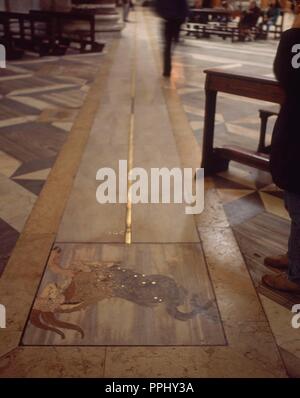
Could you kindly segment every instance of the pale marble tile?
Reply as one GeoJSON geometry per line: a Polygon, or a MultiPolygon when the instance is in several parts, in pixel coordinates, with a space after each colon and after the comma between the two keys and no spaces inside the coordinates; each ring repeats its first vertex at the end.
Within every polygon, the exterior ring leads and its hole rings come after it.
{"type": "Polygon", "coordinates": [[[271,184],[263,188],[264,193],[265,191],[270,192],[278,192],[282,191],[281,189],[277,187],[274,183],[271,184]]]}
{"type": "Polygon", "coordinates": [[[235,64],[230,64],[219,66],[218,64],[218,69],[222,69],[224,70],[238,68],[242,67],[242,64],[240,63],[233,63],[235,64]]]}
{"type": "Polygon", "coordinates": [[[0,218],[1,218],[15,229],[20,232],[21,232],[28,217],[36,200],[36,195],[35,195],[19,185],[12,181],[2,174],[0,174],[0,218]]]}
{"type": "Polygon", "coordinates": [[[204,123],[204,121],[192,121],[191,120],[190,125],[193,130],[203,129],[204,123]]]}
{"type": "Polygon", "coordinates": [[[259,130],[257,129],[251,129],[240,125],[236,125],[231,123],[226,123],[226,127],[229,133],[248,137],[254,140],[258,140],[259,136],[259,130]]]}
{"type": "Polygon", "coordinates": [[[0,77],[0,82],[7,81],[23,79],[30,78],[34,75],[30,74],[23,74],[21,75],[5,76],[0,77]]]}
{"type": "MultiPolygon", "coordinates": [[[[205,109],[200,108],[192,106],[187,105],[183,105],[185,112],[194,114],[198,115],[202,117],[205,117],[205,109]]],[[[222,114],[217,112],[215,116],[215,119],[217,123],[221,123],[224,122],[224,118],[222,114]]]]}
{"type": "Polygon", "coordinates": [[[105,354],[106,349],[103,347],[85,347],[84,349],[79,347],[62,347],[58,348],[54,347],[28,347],[24,348],[17,348],[9,354],[0,359],[0,378],[80,378],[84,377],[95,378],[99,378],[103,377],[104,370],[105,354]]]}
{"type": "MultiPolygon", "coordinates": [[[[14,331],[6,329],[0,329],[0,362],[1,364],[1,358],[13,350],[18,346],[20,341],[21,341],[22,331],[14,331]]],[[[1,369],[1,365],[0,364],[0,369],[1,369]]]]}
{"type": "Polygon", "coordinates": [[[15,179],[36,180],[46,180],[51,170],[50,168],[48,169],[40,170],[15,177],[13,178],[15,179]]]}
{"type": "Polygon", "coordinates": [[[56,122],[52,123],[53,126],[61,129],[67,132],[71,131],[73,124],[72,122],[56,122]]]}
{"type": "Polygon", "coordinates": [[[260,125],[260,120],[257,113],[257,116],[248,116],[236,119],[232,121],[231,122],[231,123],[236,125],[243,124],[252,124],[258,126],[260,125]]]}
{"type": "Polygon", "coordinates": [[[0,170],[3,175],[7,177],[10,177],[18,168],[21,164],[22,163],[18,160],[9,155],[2,151],[0,151],[0,170]]]}
{"type": "Polygon", "coordinates": [[[54,62],[52,63],[59,61],[59,58],[57,57],[51,57],[53,56],[49,57],[38,58],[33,60],[34,59],[26,60],[21,60],[14,62],[14,65],[10,67],[11,69],[17,72],[21,70],[23,71],[27,69],[25,69],[20,67],[20,65],[35,64],[39,64],[49,62],[54,62]]]}
{"type": "Polygon", "coordinates": [[[40,122],[55,122],[59,123],[74,122],[78,112],[78,110],[73,110],[66,108],[54,107],[52,108],[48,108],[46,109],[39,115],[38,120],[40,122]]]}
{"type": "MultiPolygon", "coordinates": [[[[16,337],[15,332],[22,332],[27,321],[35,295],[39,285],[49,253],[54,241],[54,234],[38,236],[25,231],[21,235],[18,241],[7,265],[4,273],[0,279],[0,291],[1,303],[6,306],[7,322],[7,326],[5,333],[12,343],[16,337]]],[[[20,342],[17,339],[16,345],[20,342]]]]}
{"type": "Polygon", "coordinates": [[[230,167],[229,170],[219,173],[218,174],[218,175],[236,183],[240,184],[253,189],[256,190],[256,180],[255,176],[251,175],[249,171],[236,167],[230,167]]]}
{"type": "Polygon", "coordinates": [[[199,88],[198,87],[194,88],[196,87],[193,87],[189,88],[183,88],[178,90],[178,93],[181,95],[189,94],[192,93],[199,92],[199,88]]]}
{"type": "MultiPolygon", "coordinates": [[[[219,56],[208,55],[206,54],[192,53],[188,53],[190,54],[188,55],[197,60],[202,61],[210,62],[218,64],[232,64],[232,58],[228,58],[219,56]]],[[[243,60],[242,64],[244,65],[260,67],[264,68],[269,67],[265,65],[267,64],[257,62],[247,61],[243,60]]]]}
{"type": "Polygon", "coordinates": [[[82,104],[84,99],[84,95],[82,92],[82,98],[74,98],[70,92],[66,93],[51,93],[47,95],[42,95],[43,98],[52,102],[55,102],[55,104],[64,106],[68,108],[79,108],[82,104]]]}
{"type": "Polygon", "coordinates": [[[193,47],[199,47],[204,49],[215,50],[222,53],[231,52],[229,53],[243,54],[256,55],[258,54],[270,57],[272,62],[275,55],[276,49],[272,49],[269,45],[265,45],[257,46],[253,43],[247,43],[239,45],[237,42],[234,46],[230,43],[222,42],[223,43],[214,42],[213,43],[211,39],[207,40],[196,41],[193,39],[191,39],[188,44],[193,43],[193,47]]]}
{"type": "Polygon", "coordinates": [[[218,189],[218,194],[219,194],[221,199],[224,204],[229,203],[235,200],[237,200],[243,197],[255,192],[254,190],[240,189],[242,190],[234,189],[218,189]]]}
{"type": "MultiPolygon", "coordinates": [[[[259,100],[241,96],[219,92],[218,95],[219,98],[223,98],[231,101],[235,101],[241,103],[248,103],[256,105],[262,107],[270,106],[274,106],[274,103],[259,100]]],[[[234,106],[233,103],[232,106],[234,106]]]]}
{"type": "Polygon", "coordinates": [[[134,347],[130,348],[122,347],[108,347],[107,351],[104,377],[155,377],[186,378],[190,377],[195,378],[222,377],[226,378],[235,377],[286,377],[286,374],[280,363],[273,364],[271,368],[267,362],[261,362],[252,358],[250,354],[244,355],[229,347],[192,347],[152,348],[134,347]]]}
{"type": "MultiPolygon", "coordinates": [[[[196,107],[187,105],[183,105],[183,110],[184,108],[185,112],[190,113],[204,117],[205,114],[204,109],[203,109],[196,107]]],[[[179,94],[179,89],[178,92],[179,94]]]]}
{"type": "Polygon", "coordinates": [[[40,87],[30,88],[13,90],[13,91],[9,93],[8,97],[10,97],[20,95],[34,94],[44,92],[63,89],[67,89],[77,86],[73,84],[54,84],[52,85],[44,86],[40,87]]]}
{"type": "Polygon", "coordinates": [[[260,297],[269,322],[277,343],[279,346],[295,356],[300,359],[300,338],[299,329],[294,329],[291,324],[291,321],[294,314],[289,310],[263,295],[260,293],[260,297]]]}
{"type": "Polygon", "coordinates": [[[37,116],[33,115],[29,115],[25,116],[18,117],[2,120],[0,122],[0,128],[6,127],[13,126],[17,125],[34,121],[37,119],[37,116]]]}
{"type": "Polygon", "coordinates": [[[281,348],[280,349],[280,350],[285,366],[287,370],[287,373],[290,378],[300,378],[300,359],[287,351],[281,348]]]}
{"type": "Polygon", "coordinates": [[[205,207],[203,213],[195,216],[196,221],[198,229],[210,227],[216,227],[221,228],[228,227],[229,223],[226,216],[224,212],[223,206],[221,201],[211,179],[205,179],[205,192],[204,205],[205,207]]]}
{"type": "Polygon", "coordinates": [[[27,106],[29,106],[35,109],[41,110],[42,111],[48,109],[52,109],[56,107],[53,105],[41,100],[42,99],[38,99],[26,96],[11,96],[11,99],[16,102],[18,102],[27,106]]]}
{"type": "Polygon", "coordinates": [[[231,229],[229,228],[202,228],[200,231],[200,236],[205,254],[209,271],[211,276],[223,324],[228,341],[230,347],[244,356],[258,365],[263,367],[265,371],[278,372],[285,376],[285,370],[283,366],[275,340],[257,295],[245,263],[231,229]]]}
{"type": "Polygon", "coordinates": [[[290,220],[290,218],[287,211],[284,206],[283,200],[282,199],[264,192],[259,192],[259,194],[262,200],[264,205],[267,212],[271,213],[287,220],[290,220]]]}

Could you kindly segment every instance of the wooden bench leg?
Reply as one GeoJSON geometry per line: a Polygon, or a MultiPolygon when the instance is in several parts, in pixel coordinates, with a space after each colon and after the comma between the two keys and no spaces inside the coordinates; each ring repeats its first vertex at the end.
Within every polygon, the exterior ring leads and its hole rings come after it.
{"type": "Polygon", "coordinates": [[[264,152],[265,148],[265,140],[267,125],[267,123],[269,116],[262,111],[260,109],[259,114],[259,116],[261,120],[260,129],[260,133],[259,142],[257,150],[259,152],[264,152]]]}
{"type": "Polygon", "coordinates": [[[268,119],[272,116],[274,116],[278,114],[274,112],[267,112],[263,110],[259,110],[259,116],[261,120],[260,131],[259,143],[258,145],[257,152],[264,153],[269,153],[268,148],[265,143],[265,140],[267,128],[268,119]]]}
{"type": "Polygon", "coordinates": [[[206,176],[214,174],[218,172],[224,171],[228,169],[229,164],[229,160],[222,158],[215,153],[213,148],[214,140],[215,115],[216,109],[216,103],[217,93],[218,92],[206,89],[205,116],[203,136],[202,163],[201,167],[203,168],[206,176]]]}

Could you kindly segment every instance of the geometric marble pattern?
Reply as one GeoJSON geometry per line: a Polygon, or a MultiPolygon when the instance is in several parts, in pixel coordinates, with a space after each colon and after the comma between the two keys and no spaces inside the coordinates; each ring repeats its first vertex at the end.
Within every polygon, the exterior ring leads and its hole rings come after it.
{"type": "MultiPolygon", "coordinates": [[[[252,176],[253,182],[257,187],[251,190],[249,188],[249,183],[242,188],[241,182],[238,184],[231,180],[219,175],[215,177],[215,183],[227,217],[229,222],[232,227],[245,260],[256,287],[261,294],[290,309],[293,304],[299,302],[300,298],[299,296],[273,290],[261,284],[261,277],[266,273],[271,273],[270,269],[266,268],[263,263],[265,256],[281,254],[287,252],[287,244],[289,233],[290,224],[288,215],[284,207],[282,196],[282,192],[271,183],[266,181],[268,178],[268,173],[257,172],[256,177],[252,176]],[[265,187],[262,182],[267,183],[265,187]]],[[[227,176],[236,174],[236,166],[233,162],[227,176]]],[[[249,168],[249,178],[252,170],[249,168]]],[[[246,166],[243,171],[247,171],[246,166]]],[[[237,168],[241,168],[240,164],[237,168]]]]}
{"type": "MultiPolygon", "coordinates": [[[[231,226],[248,269],[261,300],[289,374],[299,378],[299,361],[300,343],[290,327],[291,314],[290,310],[292,305],[300,302],[300,296],[273,290],[260,283],[262,275],[273,272],[264,266],[264,260],[266,256],[281,254],[286,252],[290,226],[290,220],[284,205],[282,191],[273,184],[270,174],[231,162],[229,170],[214,176],[214,181],[227,218],[231,226]]],[[[205,80],[203,70],[213,67],[224,68],[230,71],[269,77],[273,75],[272,66],[278,42],[271,40],[246,44],[221,42],[217,39],[199,40],[184,38],[184,45],[178,47],[175,55],[177,72],[176,87],[192,129],[200,146],[202,146],[205,100],[204,88],[205,80]],[[208,54],[210,58],[198,54],[202,52],[208,54]]],[[[215,145],[234,144],[254,150],[257,148],[260,125],[259,109],[279,111],[276,105],[256,100],[219,93],[216,112],[215,133],[215,145]]],[[[271,117],[268,122],[266,138],[266,144],[270,144],[272,132],[276,117],[271,117]]]]}
{"type": "MultiPolygon", "coordinates": [[[[259,291],[280,303],[287,306],[300,299],[284,293],[277,293],[261,285],[260,280],[262,274],[270,271],[263,266],[263,260],[266,255],[272,255],[286,252],[289,232],[289,217],[283,205],[283,194],[272,182],[270,174],[250,168],[231,162],[229,170],[213,177],[226,214],[230,224],[233,228],[238,242],[254,281],[259,291]],[[256,248],[261,247],[258,255],[256,248]],[[263,241],[265,246],[261,248],[263,241]]],[[[205,77],[203,70],[215,66],[238,72],[267,76],[272,75],[272,65],[278,43],[277,41],[260,42],[243,44],[237,43],[233,44],[213,38],[196,40],[184,37],[184,45],[178,47],[175,57],[176,61],[175,67],[178,71],[176,86],[192,129],[200,145],[202,145],[205,99],[204,89],[205,77]]],[[[215,134],[215,145],[233,144],[238,145],[251,149],[257,148],[260,124],[259,109],[279,110],[276,105],[252,99],[219,93],[216,113],[215,134]]],[[[268,122],[266,138],[266,144],[270,143],[272,131],[276,117],[271,117],[268,122]]]]}
{"type": "Polygon", "coordinates": [[[280,292],[276,292],[261,284],[261,278],[263,274],[271,272],[262,264],[266,256],[281,254],[287,252],[287,242],[289,234],[290,223],[288,213],[284,207],[283,198],[283,192],[273,184],[269,173],[254,170],[250,168],[231,162],[229,171],[220,173],[214,177],[215,184],[229,222],[232,227],[258,291],[264,295],[289,308],[300,300],[298,296],[280,292]]]}
{"type": "MultiPolygon", "coordinates": [[[[5,299],[12,314],[7,337],[0,349],[3,353],[0,362],[0,375],[47,376],[60,374],[58,377],[91,375],[89,368],[93,369],[95,375],[104,377],[184,375],[188,377],[211,376],[250,376],[285,377],[286,373],[268,323],[231,230],[228,225],[214,188],[209,194],[211,199],[198,233],[203,244],[147,244],[145,248],[143,243],[129,245],[100,243],[96,244],[71,243],[57,244],[62,250],[62,257],[53,262],[53,255],[48,256],[54,237],[45,238],[45,247],[40,250],[38,242],[34,242],[36,251],[21,241],[9,270],[0,281],[7,293],[5,299]],[[162,295],[161,281],[168,281],[167,286],[181,285],[189,295],[201,295],[201,309],[197,297],[174,310],[173,304],[178,295],[169,295],[162,295]],[[16,283],[8,279],[17,268],[25,251],[25,258],[34,260],[23,274],[16,272],[16,283]],[[22,285],[24,278],[30,287],[11,295],[9,283],[6,290],[5,281],[22,285]],[[174,347],[116,347],[118,343],[151,345],[152,341],[159,346],[174,343],[174,347]],[[192,311],[196,308],[197,316],[185,322],[176,318],[192,311]],[[226,341],[219,327],[218,309],[222,317],[226,341]],[[11,297],[25,297],[24,303],[12,302],[11,297]],[[218,342],[223,346],[206,347],[202,345],[218,342]],[[145,303],[158,303],[158,305],[146,308],[145,303]],[[217,227],[219,216],[225,227],[217,227]],[[192,347],[175,347],[186,342],[192,347]],[[219,309],[213,308],[215,296],[219,309]],[[98,347],[109,342],[115,346],[98,347]],[[20,334],[26,324],[26,334],[20,334]],[[20,341],[29,345],[19,347],[20,341]],[[113,305],[113,300],[118,300],[118,305],[113,305]],[[104,288],[100,293],[99,284],[104,288]]],[[[211,50],[210,43],[200,42],[206,46],[205,52],[199,48],[195,57],[189,57],[176,66],[174,73],[183,89],[185,84],[185,64],[189,74],[188,84],[195,90],[186,95],[201,94],[202,98],[197,97],[191,107],[203,109],[203,75],[201,69],[209,66],[236,67],[243,64],[232,57],[229,48],[220,53],[220,41],[211,50]]],[[[142,23],[135,32],[117,44],[126,52],[117,52],[118,67],[112,70],[121,74],[127,70],[125,62],[131,62],[130,49],[136,36],[140,56],[138,85],[144,105],[146,89],[157,88],[149,79],[148,70],[153,79],[160,79],[153,71],[152,54],[147,55],[149,39],[144,36],[142,23]]],[[[234,197],[238,200],[271,185],[262,178],[260,184],[248,181],[245,195],[241,194],[248,174],[246,170],[236,178],[229,179],[230,173],[219,176],[219,189],[240,189],[234,197]]],[[[186,143],[181,140],[180,126],[186,126],[186,120],[181,113],[180,103],[171,98],[174,93],[173,87],[170,97],[165,93],[170,114],[178,112],[179,129],[175,128],[174,118],[172,124],[181,156],[186,143]]],[[[264,65],[262,60],[249,54],[246,42],[244,47],[235,47],[248,61],[248,67],[253,68],[253,64],[264,65]]],[[[226,123],[234,124],[222,110],[217,110],[220,115],[219,132],[227,135],[226,123]]],[[[53,223],[59,222],[65,202],[61,199],[56,205],[53,223]]],[[[47,187],[56,188],[55,178],[60,174],[56,167],[47,187]]],[[[110,69],[107,82],[118,86],[110,69]]],[[[18,176],[29,175],[37,170],[19,170],[18,176]]],[[[49,203],[51,199],[43,197],[35,210],[40,211],[40,204],[49,203]]],[[[149,126],[160,120],[156,113],[149,121],[149,126]]],[[[139,112],[144,126],[146,114],[143,107],[139,112]]],[[[53,67],[44,64],[43,77],[53,67]]],[[[195,143],[187,127],[187,142],[195,143]]],[[[152,148],[158,138],[152,139],[145,148],[152,148]]],[[[290,350],[290,344],[283,341],[283,350],[290,350]]],[[[168,155],[169,146],[163,145],[164,155],[168,155]]],[[[123,100],[123,96],[117,96],[116,106],[123,100]]],[[[201,134],[201,123],[193,125],[201,134]]],[[[62,179],[68,183],[73,177],[70,171],[70,176],[62,179]]],[[[132,32],[135,24],[130,24],[126,30],[132,32]]],[[[28,225],[28,232],[33,225],[34,217],[28,225]]],[[[78,166],[80,155],[71,168],[78,166]]],[[[160,101],[153,101],[151,111],[160,101]]],[[[39,170],[46,170],[51,167],[43,165],[39,170]]],[[[102,218],[111,221],[109,213],[102,218]]],[[[37,70],[37,64],[32,65],[31,71],[37,70]]],[[[243,103],[246,116],[248,103],[243,103]]],[[[232,203],[231,199],[227,194],[226,203],[232,203]]],[[[68,190],[62,185],[62,192],[67,194],[68,190]]],[[[37,105],[45,101],[39,97],[37,105]]],[[[185,50],[192,52],[188,43],[185,50]]],[[[79,140],[84,136],[78,131],[79,140]]],[[[156,80],[156,84],[161,85],[161,80],[156,80]]],[[[237,121],[239,115],[232,115],[237,121]]],[[[152,150],[150,157],[157,152],[152,150]]]]}
{"type": "Polygon", "coordinates": [[[28,55],[21,61],[8,63],[7,68],[0,71],[0,215],[0,233],[2,238],[0,248],[0,276],[3,271],[18,237],[31,210],[45,183],[57,156],[73,124],[77,114],[82,105],[89,88],[100,65],[102,55],[97,54],[87,55],[82,54],[74,56],[35,58],[28,55]]]}

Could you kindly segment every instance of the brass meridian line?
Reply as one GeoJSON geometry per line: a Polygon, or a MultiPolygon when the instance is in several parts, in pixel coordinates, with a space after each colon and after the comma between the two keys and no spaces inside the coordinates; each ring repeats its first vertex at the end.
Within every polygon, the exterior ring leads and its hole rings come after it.
{"type": "Polygon", "coordinates": [[[132,242],[132,207],[131,192],[132,182],[129,177],[131,171],[133,167],[133,150],[134,142],[135,120],[135,107],[136,85],[136,66],[137,44],[137,29],[136,18],[135,18],[134,41],[134,47],[132,63],[131,89],[131,110],[129,130],[128,139],[128,164],[127,187],[127,195],[126,218],[125,243],[130,245],[132,242]]]}

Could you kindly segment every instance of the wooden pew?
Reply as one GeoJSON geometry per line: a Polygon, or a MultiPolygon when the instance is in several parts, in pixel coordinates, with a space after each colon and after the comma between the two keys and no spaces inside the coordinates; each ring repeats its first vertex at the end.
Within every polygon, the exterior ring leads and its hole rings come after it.
{"type": "Polygon", "coordinates": [[[6,56],[8,60],[13,60],[22,58],[24,52],[16,47],[16,40],[20,39],[24,34],[25,26],[26,14],[0,11],[0,43],[4,45],[6,49],[6,56]]]}
{"type": "Polygon", "coordinates": [[[209,69],[205,71],[206,75],[205,91],[206,93],[204,130],[203,134],[202,165],[206,175],[210,175],[219,172],[227,170],[231,160],[256,168],[267,171],[269,170],[269,156],[265,153],[253,151],[235,146],[214,147],[214,134],[217,93],[220,92],[281,104],[284,100],[284,93],[278,82],[275,79],[269,78],[256,77],[251,75],[233,74],[220,69],[209,69]]]}
{"type": "MultiPolygon", "coordinates": [[[[189,37],[189,35],[195,36],[196,38],[205,37],[209,37],[212,35],[222,37],[223,39],[230,38],[233,42],[243,40],[237,21],[231,21],[231,17],[235,17],[238,15],[227,10],[217,9],[204,9],[194,10],[192,9],[188,20],[181,30],[185,31],[189,37]]],[[[245,39],[257,40],[262,39],[267,39],[269,34],[273,36],[274,39],[280,39],[283,29],[285,11],[281,11],[278,21],[273,25],[268,25],[264,19],[265,15],[263,11],[256,25],[249,29],[249,33],[245,39]]]]}
{"type": "Polygon", "coordinates": [[[182,30],[186,32],[188,36],[191,35],[195,36],[197,38],[203,37],[207,38],[212,35],[220,37],[224,39],[230,38],[232,42],[239,40],[239,30],[237,26],[233,26],[223,22],[216,22],[204,24],[194,23],[187,22],[182,30]]]}
{"type": "Polygon", "coordinates": [[[281,9],[279,17],[276,22],[275,24],[269,25],[266,23],[265,19],[265,15],[263,12],[263,20],[260,26],[261,32],[261,33],[265,35],[265,38],[267,38],[269,34],[273,35],[273,39],[280,39],[283,32],[284,23],[285,15],[286,11],[282,10],[281,9]]]}
{"type": "Polygon", "coordinates": [[[51,55],[64,55],[72,43],[78,43],[80,52],[101,52],[105,44],[96,42],[95,23],[95,16],[89,13],[79,12],[56,12],[31,10],[28,14],[24,13],[4,12],[0,12],[0,43],[6,47],[7,59],[16,59],[21,58],[25,50],[39,53],[40,56],[51,55]],[[67,30],[66,27],[75,22],[84,22],[83,28],[67,30]]]}
{"type": "Polygon", "coordinates": [[[54,21],[55,29],[55,38],[58,44],[63,45],[75,43],[79,44],[80,52],[101,52],[105,44],[96,42],[95,19],[95,15],[88,12],[79,12],[74,11],[68,12],[42,11],[31,10],[30,15],[34,17],[40,16],[45,18],[49,18],[54,21]],[[75,22],[81,22],[86,23],[86,27],[73,29],[68,29],[66,28],[75,22]]]}
{"type": "MultiPolygon", "coordinates": [[[[56,28],[55,21],[48,16],[38,13],[34,15],[24,13],[4,12],[0,12],[0,21],[5,27],[5,32],[4,36],[5,46],[9,49],[8,53],[10,53],[12,48],[21,54],[26,50],[34,52],[38,52],[41,56],[53,54],[58,55],[62,55],[63,51],[55,51],[58,47],[57,43],[56,28]]],[[[16,57],[11,56],[10,59],[15,59],[16,57]]]]}

